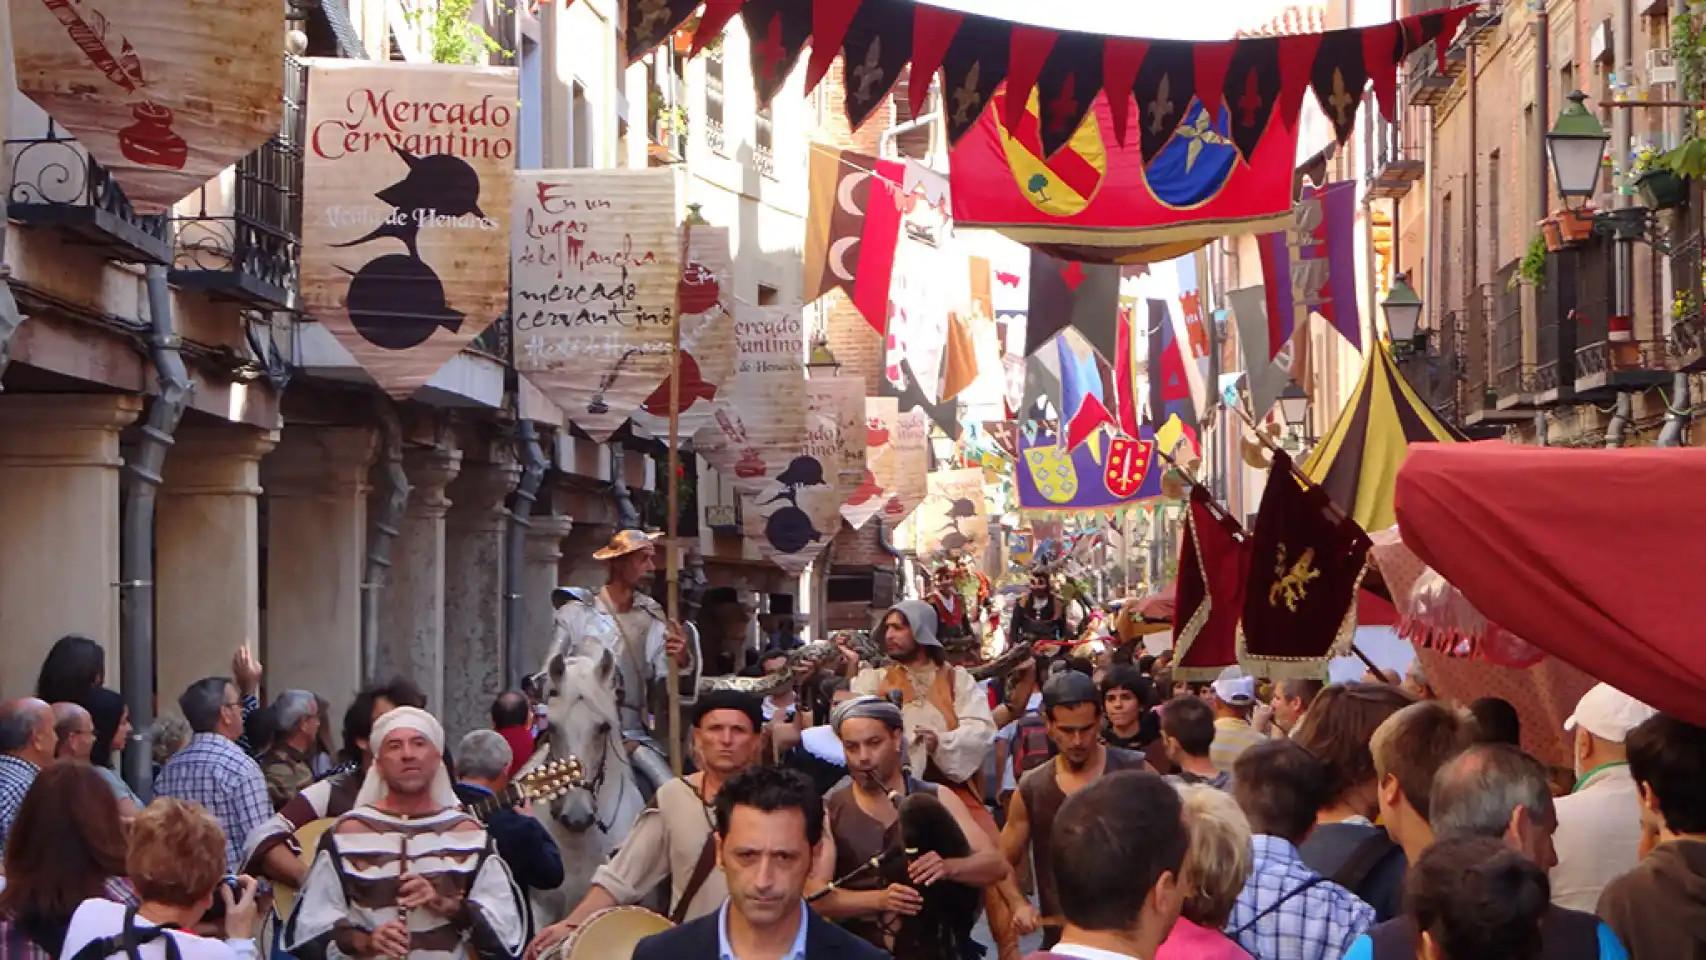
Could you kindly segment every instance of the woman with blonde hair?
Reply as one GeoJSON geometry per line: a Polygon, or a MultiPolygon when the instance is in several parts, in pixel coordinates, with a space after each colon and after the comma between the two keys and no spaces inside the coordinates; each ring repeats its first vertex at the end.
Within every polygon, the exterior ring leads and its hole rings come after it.
{"type": "Polygon", "coordinates": [[[1250,960],[1250,955],[1222,932],[1238,897],[1252,871],[1251,830],[1246,817],[1231,795],[1217,788],[1200,784],[1179,787],[1189,842],[1181,873],[1182,887],[1185,893],[1181,916],[1156,954],[1156,960],[1250,960]]]}

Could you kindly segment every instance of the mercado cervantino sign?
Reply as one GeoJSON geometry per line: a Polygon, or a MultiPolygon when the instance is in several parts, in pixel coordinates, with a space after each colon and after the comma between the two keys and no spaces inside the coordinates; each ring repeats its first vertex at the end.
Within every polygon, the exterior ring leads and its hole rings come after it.
{"type": "Polygon", "coordinates": [[[161,0],[8,0],[18,87],[111,173],[138,212],[159,213],[277,134],[283,110],[284,55],[282,45],[283,0],[180,0],[170,15],[163,15],[161,0]]]}
{"type": "Polygon", "coordinates": [[[397,398],[413,394],[504,311],[508,290],[509,229],[516,132],[516,75],[513,69],[315,59],[310,61],[301,288],[307,313],[324,324],[382,388],[397,398]]]}

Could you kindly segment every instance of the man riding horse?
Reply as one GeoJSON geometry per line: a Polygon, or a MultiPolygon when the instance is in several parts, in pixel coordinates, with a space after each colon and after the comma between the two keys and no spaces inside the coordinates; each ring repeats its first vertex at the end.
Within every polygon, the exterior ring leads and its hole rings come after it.
{"type": "Polygon", "coordinates": [[[595,552],[592,557],[609,565],[606,586],[587,602],[573,592],[556,613],[554,651],[565,654],[585,653],[588,644],[610,650],[616,661],[618,706],[624,739],[647,796],[672,776],[668,759],[668,738],[679,733],[667,730],[667,657],[679,668],[681,703],[692,704],[697,690],[699,669],[696,645],[690,643],[681,624],[667,620],[663,608],[641,589],[656,569],[655,535],[627,528],[616,533],[605,547],[595,552]]]}

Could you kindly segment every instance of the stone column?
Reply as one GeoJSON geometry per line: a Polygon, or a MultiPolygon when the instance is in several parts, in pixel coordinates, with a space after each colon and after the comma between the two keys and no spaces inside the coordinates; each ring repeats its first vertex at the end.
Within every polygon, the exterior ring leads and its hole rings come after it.
{"type": "Polygon", "coordinates": [[[543,666],[554,636],[554,607],[551,601],[551,592],[561,583],[560,566],[563,542],[573,528],[573,520],[566,515],[551,514],[531,516],[525,542],[524,564],[520,585],[522,595],[522,667],[528,671],[536,671],[543,666]]]}
{"type": "Polygon", "coordinates": [[[510,517],[504,501],[519,479],[522,469],[516,462],[466,462],[448,490],[452,505],[446,523],[445,566],[443,716],[448,737],[454,740],[470,730],[489,726],[489,708],[493,698],[507,686],[509,670],[505,660],[505,594],[506,538],[510,517]]]}
{"type": "Polygon", "coordinates": [[[0,541],[7,553],[0,579],[0,696],[9,697],[32,693],[45,653],[62,634],[79,633],[98,641],[106,650],[108,685],[119,686],[119,573],[121,470],[119,432],[142,411],[142,398],[125,394],[71,395],[0,394],[0,541]]]}
{"type": "Polygon", "coordinates": [[[261,474],[266,510],[266,545],[262,656],[268,689],[304,688],[327,698],[332,707],[332,722],[337,723],[361,683],[361,588],[366,547],[368,474],[377,446],[377,431],[368,427],[312,427],[291,425],[283,429],[278,446],[262,460],[261,474]]]}
{"type": "Polygon", "coordinates": [[[453,447],[415,447],[404,452],[404,468],[411,488],[408,503],[391,550],[391,567],[379,598],[378,677],[402,676],[416,682],[427,697],[429,710],[442,717],[445,706],[444,685],[445,520],[451,503],[445,490],[460,470],[461,452],[453,447]]]}
{"type": "MultiPolygon", "coordinates": [[[[161,703],[170,704],[191,683],[205,676],[229,673],[233,651],[244,645],[259,653],[260,609],[258,510],[261,458],[276,445],[279,433],[236,426],[180,428],[166,459],[156,516],[156,688],[161,703]]],[[[267,685],[272,693],[282,689],[275,681],[267,685]]]]}

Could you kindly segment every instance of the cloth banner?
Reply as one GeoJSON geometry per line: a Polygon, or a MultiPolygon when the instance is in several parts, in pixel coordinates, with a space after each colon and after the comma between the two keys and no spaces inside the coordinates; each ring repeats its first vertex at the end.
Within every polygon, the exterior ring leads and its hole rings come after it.
{"type": "MultiPolygon", "coordinates": [[[[10,28],[18,91],[39,105],[110,173],[138,214],[159,214],[279,133],[284,103],[284,72],[279,40],[281,5],[277,0],[222,0],[168,11],[158,0],[9,0],[10,28]]],[[[19,174],[10,186],[13,203],[67,202],[76,198],[63,194],[66,176],[74,180],[74,190],[97,189],[69,167],[41,166],[40,174],[60,173],[45,180],[31,169],[30,150],[17,147],[19,174]]],[[[311,144],[310,154],[365,151],[366,131],[333,128],[311,144]]],[[[391,114],[385,88],[360,92],[353,106],[371,118],[391,114]]],[[[505,111],[512,114],[516,93],[511,79],[505,111]]],[[[68,160],[63,151],[53,161],[62,165],[68,160]]]]}
{"type": "Polygon", "coordinates": [[[1312,313],[1320,314],[1355,347],[1361,349],[1361,321],[1357,295],[1356,220],[1357,183],[1342,180],[1322,187],[1307,186],[1284,230],[1262,235],[1257,242],[1265,286],[1270,359],[1289,341],[1300,320],[1312,313]]]}
{"type": "Polygon", "coordinates": [[[889,320],[886,344],[889,365],[908,360],[926,404],[944,403],[942,388],[943,365],[949,333],[949,315],[967,315],[970,303],[970,274],[967,257],[952,240],[953,224],[946,205],[931,205],[921,192],[905,196],[902,226],[889,293],[889,320]]]}
{"type": "Polygon", "coordinates": [[[1305,488],[1293,472],[1291,459],[1282,451],[1275,451],[1250,543],[1250,569],[1238,632],[1238,659],[1251,674],[1275,677],[1321,676],[1329,659],[1349,654],[1356,627],[1356,597],[1367,568],[1370,540],[1354,522],[1333,513],[1326,494],[1315,486],[1305,488]]]}
{"type": "Polygon", "coordinates": [[[1018,458],[1013,468],[1020,509],[1064,511],[1108,511],[1161,495],[1161,468],[1154,454],[1154,441],[1146,429],[1138,440],[1098,429],[1088,441],[1070,451],[1059,445],[1054,424],[1047,424],[1030,435],[1024,430],[1018,431],[1018,458]]]}
{"type": "Polygon", "coordinates": [[[1173,306],[1163,299],[1146,299],[1147,316],[1148,374],[1150,421],[1164,453],[1175,453],[1181,439],[1188,439],[1193,450],[1199,449],[1197,410],[1194,404],[1179,328],[1173,319],[1173,306]]]}
{"type": "Polygon", "coordinates": [[[1187,256],[1181,256],[1171,263],[1177,275],[1179,310],[1171,314],[1176,342],[1179,346],[1184,373],[1189,386],[1193,409],[1198,412],[1199,419],[1206,418],[1212,407],[1214,395],[1207,377],[1210,365],[1209,348],[1209,323],[1213,321],[1205,307],[1206,293],[1201,281],[1207,270],[1206,258],[1201,251],[1187,256]]]}
{"type": "Polygon", "coordinates": [[[803,382],[806,429],[796,440],[797,453],[780,472],[767,476],[744,515],[745,535],[756,544],[760,555],[794,577],[801,573],[840,530],[840,507],[863,473],[863,380],[853,377],[810,378],[803,382]]]}
{"type": "Polygon", "coordinates": [[[922,409],[899,410],[891,442],[894,456],[894,480],[881,512],[882,521],[892,527],[900,524],[912,516],[927,495],[926,475],[929,471],[930,452],[929,441],[929,417],[922,409]]]}
{"type": "Polygon", "coordinates": [[[399,399],[412,395],[504,311],[509,293],[511,198],[515,181],[516,75],[513,69],[318,59],[310,61],[300,288],[305,312],[322,323],[386,392],[399,399]]]}
{"type": "MultiPolygon", "coordinates": [[[[731,261],[728,228],[694,225],[689,236],[688,260],[680,279],[681,343],[678,435],[683,443],[714,422],[714,403],[722,386],[734,375],[735,347],[731,261]]],[[[668,374],[631,418],[658,439],[667,439],[671,379],[668,374]]]]}
{"type": "Polygon", "coordinates": [[[841,515],[851,528],[857,530],[882,510],[896,488],[898,455],[894,438],[899,426],[898,403],[894,397],[865,398],[864,469],[860,484],[841,507],[841,515]]]}
{"type": "Polygon", "coordinates": [[[523,171],[517,193],[512,270],[516,367],[598,443],[608,440],[668,376],[676,294],[683,277],[678,227],[676,223],[677,179],[674,171],[661,169],[523,171]]]}
{"type": "Polygon", "coordinates": [[[1239,342],[1243,349],[1244,368],[1247,372],[1246,389],[1251,417],[1259,422],[1266,416],[1292,377],[1291,362],[1294,355],[1290,341],[1277,351],[1269,350],[1269,329],[1264,288],[1258,286],[1229,291],[1228,296],[1234,316],[1239,342]]]}
{"type": "Polygon", "coordinates": [[[963,226],[990,227],[1024,243],[1057,244],[1070,249],[1075,259],[1105,263],[1144,263],[1164,260],[1192,250],[1216,237],[1280,229],[1290,216],[1297,130],[1275,123],[1249,162],[1242,161],[1231,137],[1232,111],[1224,105],[1212,112],[1194,98],[1168,120],[1174,128],[1151,163],[1144,163],[1137,137],[1118,143],[1107,99],[1100,95],[1064,147],[1051,155],[1043,152],[1035,97],[1011,126],[1004,119],[1006,93],[1002,93],[949,155],[955,218],[963,226]]]}
{"type": "Polygon", "coordinates": [[[1193,486],[1184,520],[1174,598],[1173,629],[1176,656],[1173,669],[1174,680],[1213,680],[1226,667],[1238,663],[1237,626],[1243,609],[1250,562],[1249,543],[1234,520],[1211,509],[1207,492],[1193,486]]]}
{"type": "Polygon", "coordinates": [[[983,472],[979,467],[933,471],[927,475],[927,494],[914,517],[919,559],[964,556],[980,564],[989,540],[989,521],[983,483],[983,472]]]}
{"type": "Polygon", "coordinates": [[[812,143],[808,176],[809,205],[807,216],[803,297],[809,303],[833,289],[842,289],[854,306],[879,334],[886,333],[889,308],[889,293],[901,222],[901,185],[905,170],[901,163],[812,143]]]}
{"type": "Polygon", "coordinates": [[[799,455],[807,424],[804,387],[803,328],[798,308],[752,305],[736,301],[734,321],[736,356],[734,377],[714,405],[713,424],[701,429],[696,438],[697,450],[743,494],[757,495],[799,455]]]}

